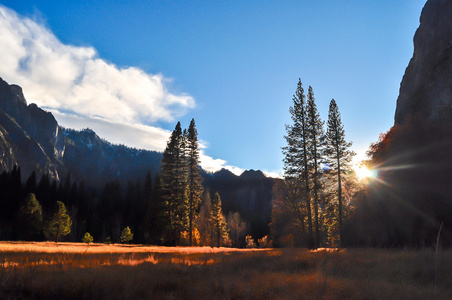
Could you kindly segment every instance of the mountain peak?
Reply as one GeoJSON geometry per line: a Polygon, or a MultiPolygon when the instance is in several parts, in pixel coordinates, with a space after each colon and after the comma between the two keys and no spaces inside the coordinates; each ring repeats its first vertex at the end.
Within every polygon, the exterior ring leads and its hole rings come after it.
{"type": "Polygon", "coordinates": [[[262,171],[258,170],[245,170],[240,176],[241,178],[248,179],[263,179],[267,178],[262,171]]]}
{"type": "Polygon", "coordinates": [[[222,169],[214,173],[215,177],[220,178],[228,178],[235,177],[237,176],[230,171],[224,168],[222,168],[222,169]]]}
{"type": "Polygon", "coordinates": [[[12,84],[11,85],[9,84],[0,77],[0,101],[4,106],[6,102],[9,102],[18,103],[22,106],[27,106],[27,103],[23,94],[22,88],[20,86],[12,84]]]}

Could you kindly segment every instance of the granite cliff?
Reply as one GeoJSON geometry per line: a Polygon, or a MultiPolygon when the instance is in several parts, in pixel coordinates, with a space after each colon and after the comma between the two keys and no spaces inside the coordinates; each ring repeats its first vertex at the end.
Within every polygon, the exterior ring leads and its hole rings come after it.
{"type": "Polygon", "coordinates": [[[0,78],[0,170],[10,170],[16,164],[21,166],[23,176],[28,176],[34,170],[40,175],[48,172],[55,179],[62,179],[70,172],[73,179],[79,181],[84,181],[94,186],[101,186],[107,181],[116,178],[124,180],[143,178],[149,168],[154,173],[160,169],[161,152],[134,149],[121,145],[114,145],[102,139],[93,131],[89,129],[78,131],[64,128],[59,125],[52,114],[41,109],[35,104],[28,105],[20,87],[16,85],[10,85],[0,78]]]}
{"type": "Polygon", "coordinates": [[[395,125],[402,125],[410,116],[415,117],[419,117],[427,121],[444,122],[452,122],[452,0],[428,0],[422,11],[420,19],[420,25],[415,34],[414,39],[414,52],[402,80],[395,115],[395,125]]]}

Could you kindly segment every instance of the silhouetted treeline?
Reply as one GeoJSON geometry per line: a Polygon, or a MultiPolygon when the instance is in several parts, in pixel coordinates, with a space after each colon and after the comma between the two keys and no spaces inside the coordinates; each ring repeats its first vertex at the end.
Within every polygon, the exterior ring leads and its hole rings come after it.
{"type": "MultiPolygon", "coordinates": [[[[153,174],[149,171],[136,181],[130,181],[125,185],[118,180],[110,180],[97,189],[92,188],[88,183],[75,181],[70,174],[63,179],[58,181],[48,174],[38,177],[35,172],[26,176],[22,174],[20,167],[16,166],[11,170],[0,173],[0,240],[46,240],[43,232],[30,238],[21,234],[18,225],[18,215],[20,207],[30,193],[35,194],[37,200],[42,207],[42,221],[48,220],[55,208],[57,201],[63,201],[72,220],[71,233],[62,240],[67,241],[80,242],[87,231],[94,237],[94,242],[105,242],[108,237],[114,242],[119,242],[120,232],[128,225],[134,234],[133,243],[164,244],[162,237],[166,225],[163,214],[164,205],[161,195],[160,177],[159,173],[153,174]]],[[[275,179],[268,178],[258,171],[247,171],[241,176],[236,176],[227,170],[211,174],[203,173],[204,180],[203,185],[210,191],[212,200],[217,190],[223,202],[223,213],[226,218],[230,214],[237,213],[246,225],[239,240],[233,242],[233,246],[245,246],[244,235],[250,235],[256,240],[269,234],[268,225],[270,221],[271,207],[271,192],[275,179]]]]}
{"type": "Polygon", "coordinates": [[[362,188],[361,192],[357,196],[356,211],[353,217],[347,225],[347,244],[355,246],[399,247],[423,247],[436,245],[440,227],[443,226],[440,236],[440,241],[443,246],[452,246],[452,124],[443,122],[427,121],[420,117],[409,118],[405,124],[393,127],[390,131],[380,137],[379,141],[371,146],[369,166],[377,170],[377,177],[362,188]]]}
{"type": "MultiPolygon", "coordinates": [[[[70,173],[64,180],[58,181],[51,179],[47,173],[37,180],[35,171],[23,182],[20,167],[15,166],[10,172],[4,171],[0,176],[0,240],[22,240],[27,238],[19,234],[17,219],[19,209],[28,194],[34,193],[42,208],[44,221],[49,218],[58,200],[64,203],[72,220],[71,233],[66,237],[65,241],[80,241],[86,232],[90,232],[94,237],[95,242],[104,242],[108,236],[114,242],[119,242],[120,232],[124,227],[129,226],[134,234],[134,243],[157,242],[158,226],[154,225],[153,214],[148,214],[151,202],[154,208],[160,194],[153,192],[152,176],[149,170],[143,181],[129,182],[126,187],[121,187],[118,180],[108,181],[101,190],[85,189],[85,182],[78,182],[71,180],[70,173]],[[145,230],[145,224],[152,224],[154,231],[145,230]]],[[[40,234],[35,239],[44,239],[44,235],[40,234]]]]}

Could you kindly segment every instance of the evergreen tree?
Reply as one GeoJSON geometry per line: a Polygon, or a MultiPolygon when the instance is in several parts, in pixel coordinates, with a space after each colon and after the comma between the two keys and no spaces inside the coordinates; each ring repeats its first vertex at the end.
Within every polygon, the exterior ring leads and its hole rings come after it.
{"type": "Polygon", "coordinates": [[[166,217],[168,221],[167,236],[167,243],[174,245],[178,243],[181,231],[186,230],[188,221],[187,196],[187,175],[188,171],[185,150],[185,137],[182,132],[180,122],[178,122],[168,141],[167,146],[163,154],[161,165],[161,184],[162,196],[164,201],[166,217]]]}
{"type": "Polygon", "coordinates": [[[124,197],[121,196],[121,188],[120,183],[118,179],[114,180],[106,183],[104,188],[99,202],[97,207],[100,224],[98,224],[90,230],[94,233],[95,236],[100,236],[102,240],[107,236],[111,236],[114,241],[118,241],[120,236],[121,226],[122,221],[120,216],[124,213],[122,203],[124,197]]]}
{"type": "Polygon", "coordinates": [[[136,205],[137,200],[135,197],[135,185],[131,182],[133,181],[129,180],[127,186],[125,198],[125,202],[122,207],[121,210],[125,220],[126,225],[127,224],[131,224],[136,217],[137,211],[134,209],[136,205]]]}
{"type": "Polygon", "coordinates": [[[51,198],[50,191],[50,183],[49,174],[43,174],[36,188],[36,197],[39,199],[42,206],[44,212],[45,212],[51,209],[53,203],[51,198]]]}
{"type": "Polygon", "coordinates": [[[122,230],[120,238],[121,243],[125,243],[129,242],[133,240],[133,234],[130,229],[128,225],[127,227],[122,230]]]}
{"type": "Polygon", "coordinates": [[[35,193],[36,191],[36,173],[37,172],[33,171],[30,176],[27,180],[25,185],[25,189],[26,193],[35,193]]]}
{"type": "Polygon", "coordinates": [[[296,91],[293,97],[293,105],[289,110],[293,124],[286,126],[287,135],[285,137],[288,146],[283,148],[284,160],[284,170],[285,180],[291,182],[290,187],[294,190],[289,194],[297,196],[290,201],[291,205],[286,207],[289,210],[294,210],[300,217],[302,231],[305,229],[305,215],[307,218],[307,227],[308,231],[307,238],[307,246],[312,249],[313,245],[313,237],[312,224],[311,205],[309,177],[309,165],[308,146],[309,142],[308,127],[308,115],[306,105],[306,98],[302,84],[299,78],[296,91]]]}
{"type": "Polygon", "coordinates": [[[143,190],[144,196],[148,198],[148,201],[151,197],[152,191],[152,176],[151,171],[152,170],[148,169],[144,182],[143,190]]]}
{"type": "Polygon", "coordinates": [[[88,244],[92,243],[93,242],[93,238],[89,232],[86,232],[83,238],[82,237],[82,242],[88,244]]]}
{"type": "Polygon", "coordinates": [[[321,187],[319,167],[321,162],[323,161],[324,137],[324,128],[323,130],[324,123],[320,118],[315,101],[313,90],[311,86],[309,86],[307,99],[308,129],[308,152],[309,166],[311,170],[310,173],[312,177],[312,188],[314,209],[315,227],[316,234],[315,245],[317,249],[320,245],[319,211],[319,200],[321,187]]]}
{"type": "Polygon", "coordinates": [[[350,150],[352,143],[345,140],[345,132],[343,124],[342,125],[339,109],[334,99],[332,99],[329,106],[328,120],[326,138],[326,155],[328,164],[330,169],[329,172],[332,176],[333,181],[337,186],[338,219],[339,225],[339,234],[340,246],[343,246],[343,204],[342,193],[343,189],[342,184],[344,175],[351,170],[351,165],[352,159],[355,154],[354,152],[350,150]]]}
{"type": "Polygon", "coordinates": [[[162,198],[161,183],[160,176],[158,172],[154,178],[153,187],[151,193],[148,208],[146,220],[146,239],[151,243],[161,243],[161,235],[165,230],[167,224],[167,220],[165,217],[165,210],[166,208],[162,198]]]}
{"type": "Polygon", "coordinates": [[[213,230],[212,221],[211,206],[211,202],[210,193],[207,189],[203,194],[203,198],[202,203],[199,214],[197,220],[197,227],[200,234],[201,241],[201,245],[207,246],[211,245],[212,240],[211,237],[213,230]]]}
{"type": "Polygon", "coordinates": [[[216,192],[214,198],[211,209],[211,216],[212,220],[214,237],[216,240],[217,247],[221,247],[221,242],[226,236],[227,238],[227,225],[224,218],[222,210],[222,205],[220,196],[218,192],[216,192]]]}
{"type": "Polygon", "coordinates": [[[61,201],[57,201],[57,207],[55,212],[51,218],[49,219],[44,227],[44,233],[48,239],[54,239],[56,243],[58,243],[60,236],[64,236],[68,235],[71,231],[72,220],[67,214],[65,205],[61,201]]]}
{"type": "Polygon", "coordinates": [[[21,206],[19,210],[17,221],[18,221],[18,229],[20,237],[26,240],[34,239],[40,231],[42,227],[42,211],[41,206],[37,200],[34,194],[31,193],[27,195],[25,202],[21,206]]]}
{"type": "Polygon", "coordinates": [[[194,221],[196,220],[198,208],[201,201],[201,196],[203,192],[203,188],[201,183],[202,179],[200,172],[199,166],[199,162],[198,135],[194,119],[192,119],[189,126],[187,139],[188,165],[188,186],[189,220],[189,245],[192,246],[193,244],[193,237],[192,235],[194,227],[194,221]]]}

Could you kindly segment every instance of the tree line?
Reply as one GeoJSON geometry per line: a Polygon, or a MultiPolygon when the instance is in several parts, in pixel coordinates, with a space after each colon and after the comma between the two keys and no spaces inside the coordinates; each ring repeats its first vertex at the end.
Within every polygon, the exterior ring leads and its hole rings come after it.
{"type": "Polygon", "coordinates": [[[351,165],[351,161],[355,153],[350,150],[351,142],[345,141],[345,133],[338,106],[333,98],[330,103],[326,133],[322,121],[318,112],[312,87],[310,85],[306,96],[300,79],[293,97],[293,104],[289,110],[293,124],[286,125],[286,145],[283,149],[284,159],[284,180],[280,181],[275,185],[273,193],[272,222],[272,234],[274,245],[295,245],[317,248],[321,246],[338,246],[343,245],[344,236],[343,227],[344,218],[347,218],[351,210],[350,200],[353,187],[353,179],[351,165]]]}
{"type": "Polygon", "coordinates": [[[38,181],[35,171],[23,182],[20,166],[16,166],[10,171],[4,171],[0,176],[0,240],[46,240],[89,241],[113,243],[122,241],[123,231],[128,228],[133,239],[128,242],[167,245],[178,245],[243,246],[248,225],[242,219],[239,212],[231,212],[225,217],[220,194],[205,190],[202,185],[201,170],[199,166],[199,149],[195,121],[191,120],[188,130],[183,130],[178,122],[168,141],[161,163],[161,171],[152,176],[149,169],[142,180],[129,181],[126,187],[121,187],[119,180],[108,181],[101,190],[85,188],[85,183],[73,181],[69,172],[64,180],[52,179],[49,174],[44,174],[38,181]],[[54,228],[52,235],[49,228],[54,228]]]}

